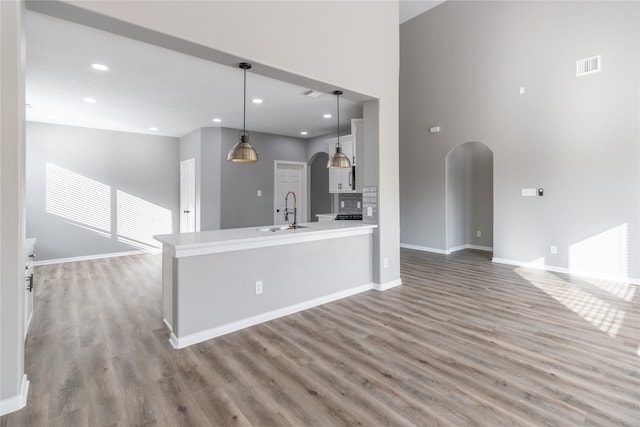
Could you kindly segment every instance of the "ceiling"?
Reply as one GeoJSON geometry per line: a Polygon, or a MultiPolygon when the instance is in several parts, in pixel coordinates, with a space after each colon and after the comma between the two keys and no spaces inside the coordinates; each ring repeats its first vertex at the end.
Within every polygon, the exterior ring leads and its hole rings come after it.
{"type": "MultiPolygon", "coordinates": [[[[33,11],[26,10],[26,120],[32,121],[109,130],[180,137],[200,127],[223,127],[241,129],[243,125],[243,73],[240,69],[188,55],[33,11]],[[97,71],[90,66],[95,63],[109,66],[109,71],[97,71]],[[96,102],[88,103],[84,98],[92,98],[96,102]]],[[[336,132],[336,96],[318,91],[320,97],[311,97],[304,94],[310,87],[299,86],[260,75],[249,70],[247,74],[247,96],[246,129],[301,138],[310,138],[336,132]],[[252,104],[252,98],[262,98],[263,104],[252,104]]],[[[339,99],[341,129],[349,129],[350,118],[362,117],[362,99],[353,100],[343,96],[339,99]]],[[[436,1],[404,1],[400,3],[401,18],[406,20],[440,3],[436,1]]]]}

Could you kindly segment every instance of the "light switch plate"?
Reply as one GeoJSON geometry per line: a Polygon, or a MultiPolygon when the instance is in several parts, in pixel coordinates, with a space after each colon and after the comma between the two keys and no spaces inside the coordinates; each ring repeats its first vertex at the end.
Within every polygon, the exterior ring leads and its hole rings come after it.
{"type": "Polygon", "coordinates": [[[367,216],[371,217],[372,215],[373,217],[373,211],[372,207],[367,207],[367,216]]]}

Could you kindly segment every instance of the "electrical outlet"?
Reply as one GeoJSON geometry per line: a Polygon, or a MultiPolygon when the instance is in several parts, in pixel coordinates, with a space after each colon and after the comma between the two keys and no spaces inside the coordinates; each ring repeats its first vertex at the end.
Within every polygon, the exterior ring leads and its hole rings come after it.
{"type": "Polygon", "coordinates": [[[557,254],[557,246],[553,245],[551,246],[550,247],[550,253],[553,254],[557,254]]]}
{"type": "Polygon", "coordinates": [[[481,237],[482,234],[480,230],[479,229],[476,233],[477,237],[481,237]]]}
{"type": "Polygon", "coordinates": [[[341,201],[340,203],[340,207],[343,208],[345,207],[345,205],[344,201],[341,201]]]}
{"type": "Polygon", "coordinates": [[[261,190],[257,190],[257,197],[261,197],[262,195],[262,194],[261,190]]]}
{"type": "Polygon", "coordinates": [[[360,209],[361,207],[361,203],[359,200],[357,203],[357,208],[360,209]]]}
{"type": "Polygon", "coordinates": [[[263,291],[263,282],[261,281],[257,281],[255,284],[255,294],[257,295],[262,293],[263,291]]]}
{"type": "Polygon", "coordinates": [[[383,266],[384,268],[388,268],[389,266],[389,262],[388,258],[384,258],[383,261],[383,266]]]}

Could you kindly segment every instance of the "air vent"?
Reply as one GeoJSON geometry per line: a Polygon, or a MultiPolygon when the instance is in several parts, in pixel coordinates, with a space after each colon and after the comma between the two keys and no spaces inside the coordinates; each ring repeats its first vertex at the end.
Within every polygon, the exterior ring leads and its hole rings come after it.
{"type": "Polygon", "coordinates": [[[310,97],[315,98],[322,96],[322,93],[320,92],[309,89],[310,90],[305,91],[304,94],[305,95],[310,97]]]}
{"type": "Polygon", "coordinates": [[[599,55],[593,57],[582,59],[576,61],[576,76],[581,76],[594,73],[596,72],[600,72],[601,68],[601,59],[599,55]]]}

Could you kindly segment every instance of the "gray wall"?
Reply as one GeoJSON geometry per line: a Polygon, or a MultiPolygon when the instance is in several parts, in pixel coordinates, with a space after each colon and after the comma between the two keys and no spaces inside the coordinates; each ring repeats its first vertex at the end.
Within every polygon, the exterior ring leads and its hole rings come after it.
{"type": "Polygon", "coordinates": [[[329,192],[329,169],[326,167],[329,157],[327,153],[320,152],[315,155],[309,166],[310,170],[309,174],[310,180],[309,186],[310,190],[309,198],[310,202],[310,216],[309,220],[313,222],[317,221],[316,214],[330,213],[332,209],[331,200],[331,195],[329,192]]]}
{"type": "Polygon", "coordinates": [[[201,165],[202,167],[200,176],[201,180],[201,230],[221,229],[221,194],[222,182],[221,178],[222,162],[226,162],[226,152],[223,153],[221,149],[222,143],[222,130],[219,128],[202,128],[201,165]]]}
{"type": "Polygon", "coordinates": [[[150,236],[163,232],[174,232],[178,230],[179,173],[179,144],[177,138],[99,130],[29,122],[26,131],[27,163],[26,174],[27,236],[37,238],[37,260],[47,260],[87,256],[153,248],[157,244],[150,236]]]}
{"type": "Polygon", "coordinates": [[[372,245],[372,234],[354,236],[253,249],[179,258],[175,262],[174,276],[179,283],[173,301],[173,333],[179,338],[266,314],[371,284],[372,276],[371,251],[372,245]],[[263,294],[255,295],[255,281],[263,281],[263,294]],[[319,258],[327,262],[331,259],[331,269],[326,263],[318,262],[319,258]],[[251,268],[247,268],[246,259],[252,260],[251,268]]]}
{"type": "Polygon", "coordinates": [[[493,157],[491,151],[481,143],[469,142],[458,146],[451,151],[447,157],[447,250],[474,247],[491,248],[493,233],[493,157]],[[481,232],[481,236],[477,236],[477,231],[481,232]]]}
{"type": "Polygon", "coordinates": [[[598,265],[593,274],[640,277],[639,224],[640,219],[639,139],[639,2],[447,2],[400,26],[400,153],[401,243],[445,249],[445,157],[457,144],[478,140],[494,152],[494,258],[516,262],[536,261],[560,268],[595,270],[584,262],[584,253],[618,260],[616,265],[598,265]],[[602,72],[575,78],[575,60],[602,54],[602,72]],[[544,197],[520,197],[520,188],[545,188],[544,197]],[[618,249],[613,253],[603,245],[607,235],[617,235],[618,249]],[[441,126],[441,133],[429,134],[428,126],[441,126]],[[550,255],[550,245],[558,245],[558,254],[550,255]]]}
{"type": "Polygon", "coordinates": [[[239,136],[239,131],[234,129],[221,128],[221,173],[224,178],[221,182],[221,211],[220,216],[222,229],[267,225],[274,224],[274,160],[280,160],[306,162],[306,143],[302,139],[256,132],[250,132],[250,141],[259,153],[259,162],[251,164],[234,163],[226,161],[227,152],[237,143],[239,136]],[[261,197],[256,196],[259,189],[262,193],[261,197]]]}

